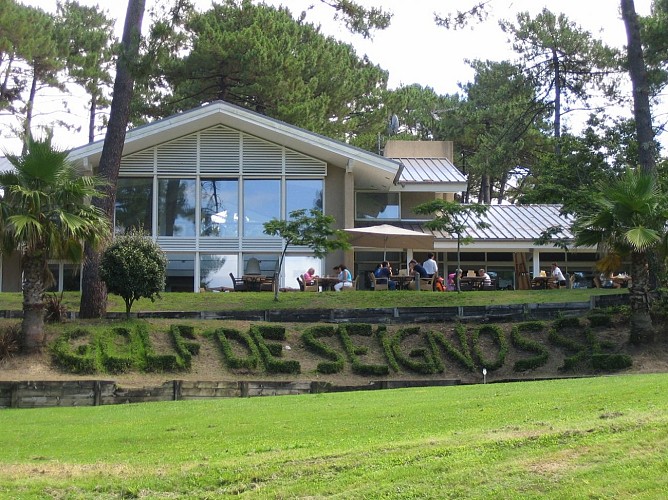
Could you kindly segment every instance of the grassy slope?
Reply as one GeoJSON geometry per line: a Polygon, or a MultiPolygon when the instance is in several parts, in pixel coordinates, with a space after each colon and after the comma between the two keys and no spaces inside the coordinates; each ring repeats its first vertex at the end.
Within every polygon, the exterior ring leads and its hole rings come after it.
{"type": "MultiPolygon", "coordinates": [[[[229,310],[261,310],[317,308],[328,309],[340,309],[435,306],[483,305],[494,304],[555,303],[589,301],[590,295],[604,295],[628,292],[624,289],[617,290],[597,289],[527,290],[483,292],[438,293],[406,291],[386,292],[361,291],[340,293],[333,292],[313,293],[280,292],[278,302],[274,301],[274,294],[266,292],[226,293],[163,293],[162,298],[153,302],[143,298],[134,305],[133,312],[146,311],[206,311],[229,310]]],[[[0,293],[0,310],[22,310],[22,295],[18,293],[0,293]]],[[[70,311],[79,311],[79,292],[66,292],[64,296],[64,303],[70,311]]],[[[108,312],[125,312],[125,304],[119,296],[109,295],[108,312]]]]}
{"type": "Polygon", "coordinates": [[[668,490],[668,375],[639,375],[587,379],[370,392],[168,403],[88,408],[62,408],[39,410],[9,410],[0,412],[0,494],[3,498],[80,498],[161,497],[216,498],[241,494],[251,498],[339,497],[352,498],[663,498],[668,490]]]}

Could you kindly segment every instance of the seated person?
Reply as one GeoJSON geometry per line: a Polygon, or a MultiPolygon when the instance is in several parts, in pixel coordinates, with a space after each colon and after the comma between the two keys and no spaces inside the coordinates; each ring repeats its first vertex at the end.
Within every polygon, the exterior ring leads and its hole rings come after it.
{"type": "Polygon", "coordinates": [[[423,266],[413,259],[409,263],[409,275],[414,276],[414,280],[408,283],[407,287],[411,290],[417,289],[416,281],[422,278],[429,278],[429,274],[423,266]]]}
{"type": "Polygon", "coordinates": [[[386,278],[389,290],[396,290],[396,282],[390,279],[392,273],[392,269],[388,261],[383,261],[381,264],[381,268],[379,269],[377,274],[374,273],[378,279],[380,283],[384,283],[384,281],[380,281],[386,278]]]}
{"type": "Polygon", "coordinates": [[[486,273],[485,269],[481,268],[478,272],[478,276],[483,278],[483,286],[487,286],[491,285],[491,278],[487,272],[486,273]]]}
{"type": "Polygon", "coordinates": [[[318,277],[315,273],[315,269],[311,267],[302,275],[302,278],[305,285],[311,285],[314,283],[314,279],[318,278],[318,277]]]}
{"type": "MultiPolygon", "coordinates": [[[[452,291],[456,290],[456,273],[449,273],[447,278],[446,289],[448,291],[452,291]]],[[[457,270],[460,277],[461,279],[461,270],[457,270]]]]}
{"type": "Polygon", "coordinates": [[[338,278],[339,282],[334,285],[334,291],[341,291],[345,287],[352,287],[352,276],[350,272],[345,265],[341,264],[339,266],[335,266],[333,270],[338,271],[338,278]]]}

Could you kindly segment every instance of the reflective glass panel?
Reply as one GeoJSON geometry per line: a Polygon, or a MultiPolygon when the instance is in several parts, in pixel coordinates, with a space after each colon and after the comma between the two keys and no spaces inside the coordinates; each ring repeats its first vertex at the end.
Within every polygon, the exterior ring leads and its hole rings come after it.
{"type": "Polygon", "coordinates": [[[286,215],[288,216],[292,211],[302,209],[312,209],[323,210],[323,181],[319,179],[290,179],[286,181],[286,215]]]}
{"type": "Polygon", "coordinates": [[[170,292],[192,292],[195,290],[194,285],[194,253],[167,253],[168,262],[167,271],[165,291],[170,292]]]}
{"type": "Polygon", "coordinates": [[[356,194],[356,219],[369,219],[373,220],[380,219],[399,219],[400,212],[399,207],[399,193],[365,193],[361,192],[356,194]]]}
{"type": "Polygon", "coordinates": [[[238,255],[210,255],[204,254],[200,256],[200,287],[208,289],[222,287],[233,288],[233,283],[229,274],[237,275],[238,263],[238,255]]]}
{"type": "Polygon", "coordinates": [[[152,233],[153,182],[152,178],[118,178],[115,208],[115,232],[118,234],[126,233],[130,228],[143,228],[147,233],[152,233]]]}
{"type": "Polygon", "coordinates": [[[280,207],[280,192],[281,182],[277,179],[250,179],[244,181],[244,226],[243,233],[245,237],[268,237],[263,231],[264,229],[263,223],[275,218],[280,218],[281,214],[280,207]]]}
{"type": "Polygon", "coordinates": [[[238,199],[238,179],[201,179],[200,183],[201,197],[201,236],[238,237],[239,204],[238,199]]]}
{"type": "Polygon", "coordinates": [[[191,237],[195,236],[195,227],[196,185],[194,179],[159,179],[158,184],[158,236],[191,237]]]}

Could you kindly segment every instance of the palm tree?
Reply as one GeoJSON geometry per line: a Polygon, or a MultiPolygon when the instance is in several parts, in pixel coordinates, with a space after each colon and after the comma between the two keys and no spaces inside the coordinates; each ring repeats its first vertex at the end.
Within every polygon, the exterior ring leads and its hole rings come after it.
{"type": "Polygon", "coordinates": [[[668,199],[661,190],[653,175],[638,170],[628,169],[623,175],[599,187],[594,199],[593,211],[585,215],[578,216],[573,228],[576,237],[575,242],[577,246],[598,245],[607,253],[630,257],[632,282],[630,287],[631,323],[631,342],[636,343],[649,342],[653,340],[654,332],[650,314],[652,295],[650,288],[648,264],[648,253],[659,246],[666,237],[666,222],[668,218],[668,199]]]}
{"type": "Polygon", "coordinates": [[[51,138],[42,141],[28,139],[26,152],[20,156],[6,155],[15,170],[0,173],[0,237],[2,241],[2,250],[9,253],[16,251],[20,253],[23,278],[23,302],[22,347],[25,352],[39,351],[44,344],[44,291],[52,281],[48,268],[48,259],[53,258],[81,261],[84,241],[97,246],[110,234],[109,221],[103,212],[89,203],[90,197],[102,195],[99,190],[100,179],[90,176],[81,176],[67,160],[67,152],[56,150],[51,144],[51,138]]]}

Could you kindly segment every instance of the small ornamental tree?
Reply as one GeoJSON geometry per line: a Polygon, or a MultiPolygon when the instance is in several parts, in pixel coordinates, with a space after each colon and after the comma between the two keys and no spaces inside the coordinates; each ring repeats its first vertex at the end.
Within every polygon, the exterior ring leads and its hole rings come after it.
{"type": "Polygon", "coordinates": [[[134,229],[124,235],[116,236],[112,244],[103,252],[100,265],[100,278],[106,285],[109,292],[119,295],[124,299],[126,306],[126,316],[130,316],[131,307],[135,301],[143,297],[148,298],[152,301],[160,297],[159,292],[164,290],[166,275],[167,259],[164,253],[160,248],[150,237],[138,230],[134,229]]]}
{"type": "MultiPolygon", "coordinates": [[[[456,236],[457,240],[457,269],[461,269],[461,245],[465,245],[473,240],[470,236],[464,237],[463,235],[469,228],[484,229],[488,228],[489,224],[482,219],[489,207],[482,204],[461,204],[457,202],[440,199],[436,199],[416,206],[413,210],[416,214],[429,215],[435,217],[430,221],[425,222],[424,226],[431,230],[436,230],[446,232],[456,236]]],[[[460,281],[460,273],[456,273],[456,287],[458,292],[461,292],[460,281]]]]}
{"type": "MultiPolygon", "coordinates": [[[[277,274],[280,275],[288,245],[305,246],[310,248],[316,257],[321,258],[331,251],[339,249],[345,250],[350,248],[348,241],[348,235],[343,231],[331,227],[335,220],[332,216],[325,215],[318,209],[301,209],[290,212],[288,220],[272,219],[264,224],[264,233],[273,236],[279,236],[284,239],[284,246],[280,259],[277,274]]],[[[274,288],[275,295],[274,300],[278,302],[278,286],[275,279],[274,288]]]]}

